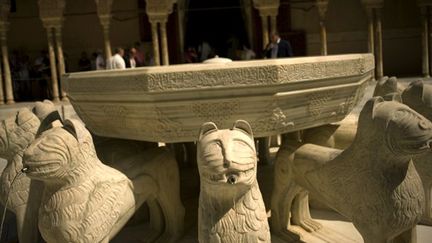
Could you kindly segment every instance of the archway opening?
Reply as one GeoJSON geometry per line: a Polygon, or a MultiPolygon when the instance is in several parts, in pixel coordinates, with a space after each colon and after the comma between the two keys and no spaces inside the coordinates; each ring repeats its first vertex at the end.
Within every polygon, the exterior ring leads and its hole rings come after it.
{"type": "Polygon", "coordinates": [[[212,53],[209,56],[217,55],[223,57],[228,57],[234,59],[238,59],[238,56],[235,51],[241,49],[243,45],[249,46],[242,9],[242,5],[240,0],[208,0],[204,1],[200,0],[191,0],[187,9],[186,36],[185,47],[197,47],[204,41],[209,43],[212,49],[212,53]]]}

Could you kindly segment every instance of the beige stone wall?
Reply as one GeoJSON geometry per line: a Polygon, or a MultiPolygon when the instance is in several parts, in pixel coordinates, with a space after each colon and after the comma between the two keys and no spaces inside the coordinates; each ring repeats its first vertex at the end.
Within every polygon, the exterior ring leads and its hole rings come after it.
{"type": "MultiPolygon", "coordinates": [[[[74,0],[72,1],[67,1],[65,12],[65,19],[63,31],[63,39],[64,51],[68,58],[67,60],[69,71],[77,70],[77,63],[82,51],[86,51],[89,55],[97,49],[104,50],[102,28],[99,22],[96,12],[96,5],[94,0],[74,0]]],[[[17,1],[17,12],[10,15],[10,27],[8,44],[11,51],[14,49],[24,49],[30,56],[33,60],[39,53],[43,49],[47,49],[47,44],[46,33],[39,16],[37,1],[33,0],[25,0],[23,1],[17,1]]],[[[111,27],[111,43],[113,48],[119,46],[126,47],[139,40],[139,32],[138,9],[136,0],[122,0],[113,2],[113,17],[111,27]]]]}
{"type": "MultiPolygon", "coordinates": [[[[415,1],[393,0],[386,0],[382,11],[384,71],[384,75],[421,75],[421,33],[420,10],[417,6],[415,1]]],[[[328,54],[339,54],[361,52],[367,52],[367,18],[363,7],[360,0],[330,0],[327,14],[328,54]]],[[[316,8],[311,8],[311,3],[292,4],[292,28],[295,30],[306,30],[307,55],[320,55],[319,25],[318,12],[316,8]]]]}

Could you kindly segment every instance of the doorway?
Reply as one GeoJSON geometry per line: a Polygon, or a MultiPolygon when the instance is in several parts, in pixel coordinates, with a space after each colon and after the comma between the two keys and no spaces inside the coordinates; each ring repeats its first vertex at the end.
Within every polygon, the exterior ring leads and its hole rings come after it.
{"type": "Polygon", "coordinates": [[[211,46],[212,52],[209,57],[216,55],[223,57],[228,57],[232,59],[238,59],[237,51],[241,49],[244,45],[249,46],[243,15],[241,0],[208,0],[204,1],[200,0],[190,0],[186,16],[186,26],[185,47],[193,47],[198,48],[199,45],[205,41],[211,46]]]}

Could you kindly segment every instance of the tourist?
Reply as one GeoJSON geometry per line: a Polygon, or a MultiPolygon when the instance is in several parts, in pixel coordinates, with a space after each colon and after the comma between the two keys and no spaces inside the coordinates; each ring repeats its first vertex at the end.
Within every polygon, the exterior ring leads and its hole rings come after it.
{"type": "Polygon", "coordinates": [[[96,69],[97,70],[104,70],[106,67],[105,63],[105,59],[101,50],[98,50],[96,51],[97,55],[95,63],[96,69]]]}
{"type": "Polygon", "coordinates": [[[145,65],[145,56],[143,51],[141,51],[141,44],[140,42],[136,42],[134,46],[135,52],[136,50],[135,57],[136,67],[140,67],[145,65]]]}
{"type": "Polygon", "coordinates": [[[271,41],[267,46],[264,51],[264,56],[268,58],[278,58],[291,57],[293,56],[292,49],[290,43],[286,40],[281,39],[279,34],[275,32],[271,36],[271,41]]]}
{"type": "Polygon", "coordinates": [[[250,60],[255,59],[256,55],[254,51],[251,49],[250,49],[245,45],[243,45],[243,50],[241,52],[241,60],[250,60]]]}
{"type": "Polygon", "coordinates": [[[123,60],[124,53],[124,49],[122,48],[117,48],[115,49],[115,53],[109,60],[109,65],[107,65],[107,69],[126,69],[126,65],[124,59],[123,60]]]}
{"type": "Polygon", "coordinates": [[[79,71],[90,71],[91,69],[91,61],[88,57],[87,53],[85,51],[81,53],[81,58],[80,58],[78,63],[79,69],[79,71]]]}
{"type": "Polygon", "coordinates": [[[125,60],[126,68],[134,68],[137,66],[136,62],[137,64],[135,57],[136,59],[136,52],[137,52],[135,48],[133,47],[128,51],[128,55],[125,56],[124,59],[125,60]]]}
{"type": "Polygon", "coordinates": [[[204,41],[199,45],[198,50],[200,58],[201,63],[202,62],[208,59],[212,53],[212,48],[208,42],[206,41],[204,41]]]}
{"type": "Polygon", "coordinates": [[[184,54],[185,63],[196,63],[198,60],[198,55],[195,48],[193,47],[188,47],[185,53],[184,54]]]}

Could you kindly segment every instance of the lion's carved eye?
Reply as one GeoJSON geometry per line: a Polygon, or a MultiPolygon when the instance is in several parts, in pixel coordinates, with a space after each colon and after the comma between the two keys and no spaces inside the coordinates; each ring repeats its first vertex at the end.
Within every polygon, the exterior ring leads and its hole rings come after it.
{"type": "Polygon", "coordinates": [[[420,120],[418,124],[419,128],[423,130],[427,130],[432,129],[431,124],[425,120],[420,120]]]}

